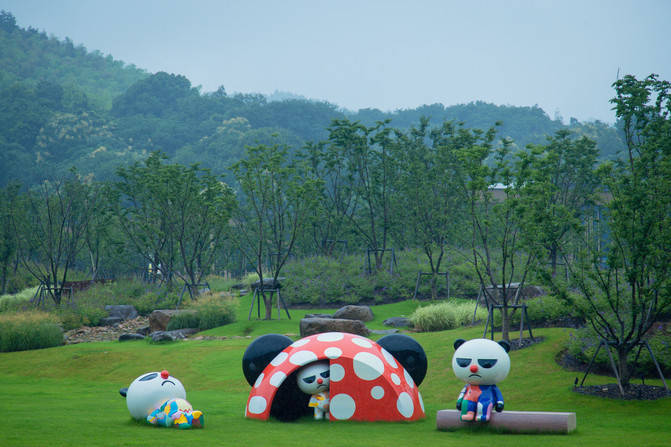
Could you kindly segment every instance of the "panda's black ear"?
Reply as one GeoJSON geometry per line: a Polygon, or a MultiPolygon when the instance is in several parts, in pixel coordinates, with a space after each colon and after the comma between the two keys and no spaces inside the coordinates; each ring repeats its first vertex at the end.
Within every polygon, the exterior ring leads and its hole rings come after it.
{"type": "Polygon", "coordinates": [[[416,385],[420,385],[426,376],[428,361],[423,347],[415,340],[411,337],[403,334],[390,334],[379,339],[377,343],[394,357],[406,370],[409,373],[416,385]]]}
{"type": "Polygon", "coordinates": [[[507,353],[510,351],[511,346],[509,342],[505,340],[502,340],[498,342],[504,349],[507,353]]]}
{"type": "Polygon", "coordinates": [[[453,344],[455,350],[459,348],[462,344],[466,342],[466,340],[462,339],[457,339],[456,341],[455,339],[454,346],[453,344]]]}
{"type": "Polygon", "coordinates": [[[269,363],[281,352],[294,342],[289,337],[278,334],[266,334],[255,339],[246,349],[242,359],[242,365],[243,373],[249,384],[253,386],[257,378],[269,363]]]}

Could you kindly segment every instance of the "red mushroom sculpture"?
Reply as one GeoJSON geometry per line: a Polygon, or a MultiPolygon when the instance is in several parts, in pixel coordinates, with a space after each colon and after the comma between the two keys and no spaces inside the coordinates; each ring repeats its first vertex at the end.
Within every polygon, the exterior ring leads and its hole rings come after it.
{"type": "MultiPolygon", "coordinates": [[[[425,418],[424,405],[418,387],[426,372],[426,356],[420,345],[408,336],[397,334],[385,337],[377,343],[367,338],[347,333],[331,332],[309,336],[287,345],[292,340],[275,334],[265,335],[254,341],[243,357],[243,370],[252,388],[246,406],[245,414],[248,418],[267,420],[271,414],[275,398],[280,388],[292,383],[296,387],[295,374],[300,368],[318,361],[328,361],[330,370],[330,420],[383,421],[410,421],[425,418]],[[401,347],[390,350],[404,359],[397,359],[385,346],[385,338],[389,347],[401,347]],[[264,345],[278,350],[285,346],[278,354],[271,348],[264,349],[264,345]],[[248,355],[249,350],[256,353],[248,355]],[[263,352],[258,354],[259,347],[263,352]],[[263,367],[262,373],[257,372],[263,367]]],[[[294,405],[290,399],[284,399],[283,405],[294,405]]],[[[303,405],[297,401],[295,405],[303,405]]]]}

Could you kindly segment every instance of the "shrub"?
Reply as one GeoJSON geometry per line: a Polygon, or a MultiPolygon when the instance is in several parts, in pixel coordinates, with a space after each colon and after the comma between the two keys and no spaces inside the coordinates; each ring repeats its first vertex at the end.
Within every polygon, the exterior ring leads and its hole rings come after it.
{"type": "MultiPolygon", "coordinates": [[[[571,326],[582,321],[578,316],[576,309],[565,301],[552,295],[541,296],[525,301],[527,308],[528,322],[533,327],[546,325],[571,326]]],[[[511,324],[519,327],[521,312],[518,310],[512,313],[512,317],[511,324]]],[[[501,314],[498,310],[494,315],[494,326],[501,326],[501,314]]]]}
{"type": "MultiPolygon", "coordinates": [[[[599,338],[591,327],[585,327],[571,333],[566,346],[567,352],[581,362],[587,364],[591,361],[599,344],[599,338]]],[[[662,329],[652,328],[656,330],[647,338],[651,348],[666,378],[671,372],[671,335],[662,329]]],[[[639,378],[642,371],[647,377],[658,377],[658,374],[647,349],[643,347],[639,357],[638,368],[631,379],[639,378]]],[[[612,372],[609,358],[606,351],[602,346],[595,361],[595,366],[598,370],[612,372]]],[[[633,353],[628,360],[629,365],[633,368],[637,349],[633,353]]],[[[616,360],[616,354],[612,349],[612,354],[616,360]]]]}
{"type": "Polygon", "coordinates": [[[21,306],[25,305],[28,301],[32,299],[37,291],[38,286],[34,286],[36,287],[27,288],[15,294],[8,294],[0,296],[0,312],[4,312],[12,310],[18,310],[21,306]]]}
{"type": "MultiPolygon", "coordinates": [[[[448,301],[417,308],[410,317],[410,320],[415,329],[424,332],[439,331],[453,329],[460,326],[465,326],[471,324],[475,308],[475,301],[463,301],[459,302],[453,301],[448,301]]],[[[482,319],[484,312],[479,309],[475,319],[482,319]]]]}
{"type": "Polygon", "coordinates": [[[61,345],[63,344],[63,332],[58,323],[56,318],[46,313],[32,311],[34,312],[28,312],[6,313],[0,314],[0,351],[5,352],[44,348],[61,345]]]}
{"type": "Polygon", "coordinates": [[[85,302],[77,303],[73,301],[73,303],[64,304],[60,307],[56,309],[56,314],[65,330],[69,330],[84,326],[96,326],[100,324],[100,321],[108,315],[103,307],[85,302]]]}
{"type": "Polygon", "coordinates": [[[188,308],[195,310],[195,313],[186,312],[175,315],[170,321],[167,328],[169,330],[173,330],[185,328],[196,328],[203,330],[221,326],[235,321],[237,306],[237,300],[229,298],[221,298],[211,294],[201,296],[190,304],[188,308]]]}

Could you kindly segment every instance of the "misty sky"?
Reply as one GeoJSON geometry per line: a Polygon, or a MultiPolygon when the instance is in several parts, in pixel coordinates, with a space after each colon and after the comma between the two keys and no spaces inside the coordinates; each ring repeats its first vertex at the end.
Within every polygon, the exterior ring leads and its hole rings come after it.
{"type": "Polygon", "coordinates": [[[439,102],[448,105],[480,100],[500,104],[542,107],[553,119],[558,112],[566,122],[570,116],[585,120],[615,121],[609,101],[618,72],[643,77],[653,72],[671,81],[671,1],[663,0],[452,1],[414,0],[329,1],[311,0],[206,0],[0,0],[0,8],[15,14],[19,27],[31,26],[62,39],[67,37],[91,50],[97,50],[152,72],[163,71],[185,75],[195,86],[200,85],[205,93],[223,85],[227,92],[270,93],[279,90],[328,101],[351,110],[373,107],[388,111],[439,102]]]}

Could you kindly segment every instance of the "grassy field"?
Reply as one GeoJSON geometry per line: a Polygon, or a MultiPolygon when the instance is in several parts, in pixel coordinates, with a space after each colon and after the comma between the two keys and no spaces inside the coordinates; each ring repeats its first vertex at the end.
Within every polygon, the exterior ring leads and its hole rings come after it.
{"type": "MultiPolygon", "coordinates": [[[[80,446],[214,445],[285,446],[392,446],[396,445],[461,446],[473,441],[480,445],[515,446],[632,446],[671,446],[671,398],[654,401],[616,401],[581,395],[571,391],[576,373],[563,370],[553,361],[569,334],[566,329],[540,329],[535,333],[546,338],[544,342],[511,354],[512,364],[510,375],[500,386],[509,410],[549,411],[573,411],[577,412],[578,430],[571,435],[525,435],[499,434],[487,430],[437,431],[435,427],[436,410],[453,407],[462,385],[451,372],[452,341],[456,338],[473,338],[482,335],[482,327],[447,331],[412,335],[423,345],[429,360],[428,374],[420,389],[425,403],[427,419],[412,423],[364,423],[315,421],[308,417],[295,423],[263,422],[244,419],[243,415],[249,388],[241,372],[241,357],[251,338],[232,338],[208,341],[186,341],[163,345],[151,345],[144,341],[120,343],[93,343],[22,352],[0,353],[0,406],[6,422],[0,433],[0,446],[80,446]],[[205,429],[182,431],[155,427],[132,420],[118,391],[142,373],[166,368],[186,386],[188,400],[205,414],[205,429]]],[[[249,301],[241,300],[239,322],[206,332],[211,335],[247,335],[253,337],[266,332],[297,334],[299,317],[309,311],[291,310],[293,320],[247,322],[249,301]]],[[[381,328],[384,317],[411,313],[417,303],[403,302],[373,308],[377,318],[368,327],[381,328]]],[[[612,378],[589,376],[590,384],[613,382],[612,378]]]]}

